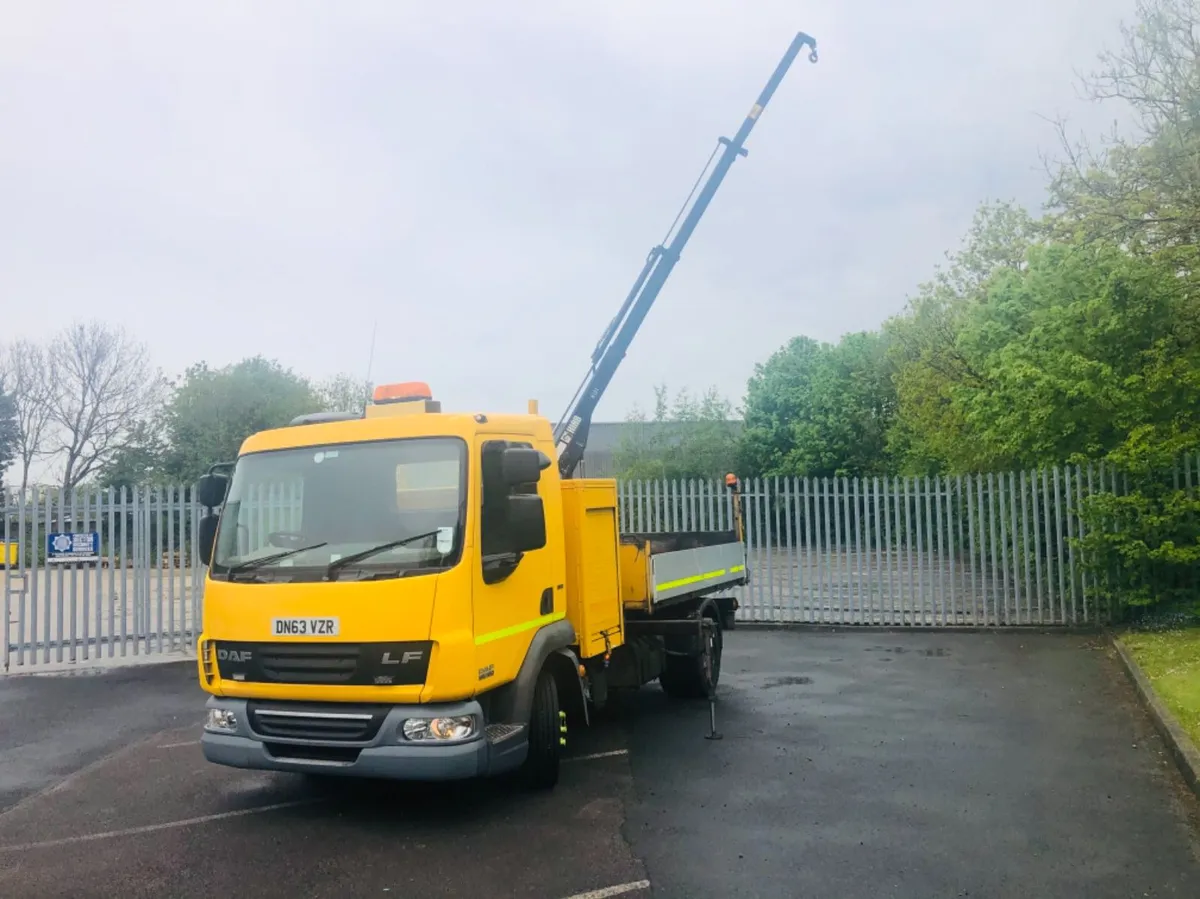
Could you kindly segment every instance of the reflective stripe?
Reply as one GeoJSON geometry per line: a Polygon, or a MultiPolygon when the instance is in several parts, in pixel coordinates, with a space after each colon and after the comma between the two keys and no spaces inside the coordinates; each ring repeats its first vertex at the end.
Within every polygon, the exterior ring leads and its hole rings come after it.
{"type": "Polygon", "coordinates": [[[475,645],[481,645],[511,636],[561,620],[566,617],[565,612],[557,612],[482,635],[476,636],[475,645]]]}
{"type": "Polygon", "coordinates": [[[675,580],[655,585],[656,592],[661,592],[719,577],[740,572],[745,569],[745,565],[736,565],[729,568],[712,571],[675,580]]]}
{"type": "Polygon", "coordinates": [[[656,592],[661,592],[723,576],[728,573],[728,569],[722,569],[702,574],[695,575],[660,584],[655,585],[656,592]]]}

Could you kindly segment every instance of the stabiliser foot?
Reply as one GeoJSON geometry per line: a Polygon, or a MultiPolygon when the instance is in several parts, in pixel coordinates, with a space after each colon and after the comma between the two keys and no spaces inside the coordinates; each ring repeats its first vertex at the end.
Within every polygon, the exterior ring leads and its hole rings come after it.
{"type": "Polygon", "coordinates": [[[715,716],[716,700],[715,692],[709,693],[710,717],[710,731],[705,737],[706,740],[719,740],[723,739],[723,735],[716,730],[716,720],[715,716]]]}

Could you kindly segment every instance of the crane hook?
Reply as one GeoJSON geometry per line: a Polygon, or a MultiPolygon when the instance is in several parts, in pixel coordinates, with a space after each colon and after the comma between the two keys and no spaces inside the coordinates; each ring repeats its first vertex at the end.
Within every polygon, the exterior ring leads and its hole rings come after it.
{"type": "Polygon", "coordinates": [[[810,52],[808,58],[811,63],[818,63],[817,40],[803,31],[797,34],[797,42],[802,46],[806,45],[810,47],[810,52]]]}

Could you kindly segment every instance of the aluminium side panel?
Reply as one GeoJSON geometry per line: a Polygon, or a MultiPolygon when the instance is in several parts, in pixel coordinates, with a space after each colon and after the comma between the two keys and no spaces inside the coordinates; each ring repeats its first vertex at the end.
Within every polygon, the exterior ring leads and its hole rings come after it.
{"type": "Polygon", "coordinates": [[[744,544],[734,541],[711,545],[699,546],[654,554],[650,556],[651,597],[654,605],[686,596],[713,592],[743,583],[746,577],[746,552],[744,544]]]}

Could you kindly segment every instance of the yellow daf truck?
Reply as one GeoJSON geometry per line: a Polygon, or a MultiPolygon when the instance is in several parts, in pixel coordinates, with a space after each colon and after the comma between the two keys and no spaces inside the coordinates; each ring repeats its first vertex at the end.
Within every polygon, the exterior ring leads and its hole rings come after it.
{"type": "Polygon", "coordinates": [[[658,679],[671,695],[705,697],[718,683],[722,624],[732,620],[734,599],[710,595],[745,581],[745,548],[736,531],[621,536],[614,480],[559,477],[550,421],[538,415],[451,414],[438,411],[423,384],[380,388],[362,417],[333,420],[318,416],[246,439],[230,477],[214,470],[198,484],[201,502],[222,508],[201,525],[201,553],[208,561],[199,661],[200,684],[210,695],[201,746],[209,761],[240,767],[417,779],[461,778],[518,769],[533,784],[554,783],[567,724],[584,723],[612,688],[633,687],[658,679]]]}
{"type": "Polygon", "coordinates": [[[309,415],[245,439],[235,462],[213,468],[198,482],[198,551],[207,567],[198,660],[200,686],[209,694],[201,744],[207,760],[233,767],[438,781],[514,772],[532,786],[553,786],[567,730],[604,704],[611,690],[657,682],[674,697],[711,697],[719,679],[724,630],[732,627],[737,603],[730,591],[748,578],[737,478],[729,476],[732,529],[667,534],[621,533],[615,480],[577,476],[595,407],[709,202],[797,53],[816,42],[799,33],[733,138],[720,138],[724,149],[669,242],[652,250],[630,293],[593,352],[590,370],[557,427],[531,409],[525,414],[444,413],[424,382],[383,385],[363,410],[309,415]]]}

